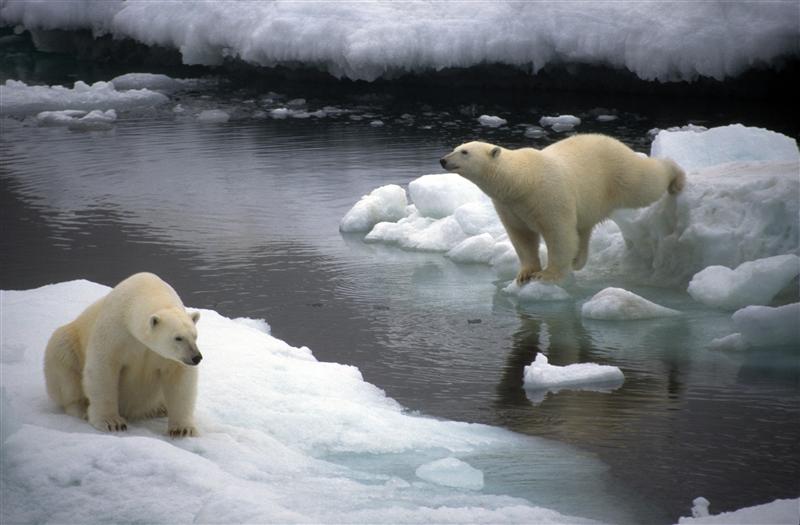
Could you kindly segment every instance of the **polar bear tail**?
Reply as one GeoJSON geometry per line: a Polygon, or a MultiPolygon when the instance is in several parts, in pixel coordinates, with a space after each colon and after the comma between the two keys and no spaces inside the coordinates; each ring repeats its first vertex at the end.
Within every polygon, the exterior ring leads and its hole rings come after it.
{"type": "Polygon", "coordinates": [[[663,161],[667,166],[670,172],[670,182],[668,186],[668,192],[673,195],[680,193],[684,189],[686,182],[686,176],[684,170],[675,162],[670,159],[663,159],[663,161]]]}

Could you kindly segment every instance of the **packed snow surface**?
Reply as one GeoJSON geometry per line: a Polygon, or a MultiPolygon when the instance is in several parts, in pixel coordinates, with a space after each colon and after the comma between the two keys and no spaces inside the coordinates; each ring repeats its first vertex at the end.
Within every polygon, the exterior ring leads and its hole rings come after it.
{"type": "Polygon", "coordinates": [[[794,281],[800,273],[800,257],[793,254],[786,254],[745,262],[732,270],[724,266],[710,266],[695,274],[688,286],[688,292],[694,299],[707,305],[724,309],[736,310],[748,305],[764,305],[769,303],[775,296],[794,281]]]}
{"type": "Polygon", "coordinates": [[[121,110],[155,106],[165,103],[169,100],[164,94],[146,89],[137,89],[119,90],[111,82],[97,82],[91,85],[77,80],[72,88],[60,86],[30,86],[21,81],[7,80],[0,88],[0,98],[2,102],[2,114],[6,116],[20,116],[36,114],[46,111],[81,110],[90,111],[96,110],[105,111],[112,109],[121,110]]]}
{"type": "MultiPolygon", "coordinates": [[[[701,512],[695,517],[680,517],[678,524],[683,525],[795,525],[800,522],[800,499],[783,499],[760,505],[714,515],[705,515],[701,512]]],[[[708,501],[703,498],[697,498],[694,502],[697,509],[699,499],[705,500],[707,512],[708,501]]]]}
{"type": "Polygon", "coordinates": [[[658,305],[627,290],[609,286],[596,294],[580,308],[583,317],[600,320],[628,320],[647,319],[680,315],[678,311],[658,305]]]}
{"type": "Polygon", "coordinates": [[[392,2],[263,2],[254,0],[234,2],[193,2],[166,0],[27,2],[3,0],[0,13],[4,25],[19,24],[30,30],[81,29],[179,50],[185,64],[219,65],[229,57],[264,66],[302,64],[324,70],[338,77],[367,80],[400,74],[497,63],[515,66],[534,73],[551,64],[575,63],[602,65],[629,70],[642,79],[663,81],[692,80],[702,76],[722,79],[737,75],[754,66],[780,66],[782,56],[798,54],[798,31],[796,5],[792,2],[729,2],[719,1],[666,3],[596,2],[586,3],[494,1],[392,2]]]}
{"type": "Polygon", "coordinates": [[[524,386],[528,389],[545,389],[549,390],[596,385],[612,385],[616,387],[620,386],[624,380],[624,376],[621,370],[615,366],[601,365],[594,363],[581,363],[562,366],[550,365],[547,357],[543,354],[539,353],[532,364],[525,367],[524,372],[524,386]]]}
{"type": "Polygon", "coordinates": [[[166,418],[130,422],[126,433],[110,434],[97,432],[84,421],[65,415],[48,400],[41,367],[46,341],[55,328],[75,318],[84,308],[108,292],[109,288],[85,281],[72,281],[26,291],[0,291],[2,334],[0,350],[2,447],[0,455],[3,498],[1,523],[77,523],[122,522],[172,523],[213,522],[240,523],[423,523],[446,522],[503,523],[574,523],[587,521],[534,506],[520,498],[482,493],[478,482],[482,474],[458,457],[512,458],[523,449],[530,453],[553,444],[496,428],[411,415],[376,387],[364,381],[355,367],[317,361],[308,348],[295,348],[269,335],[266,323],[248,319],[230,320],[209,309],[201,312],[198,343],[203,352],[196,414],[201,437],[173,440],[166,437],[166,418]],[[351,464],[335,458],[362,458],[351,464]]]}

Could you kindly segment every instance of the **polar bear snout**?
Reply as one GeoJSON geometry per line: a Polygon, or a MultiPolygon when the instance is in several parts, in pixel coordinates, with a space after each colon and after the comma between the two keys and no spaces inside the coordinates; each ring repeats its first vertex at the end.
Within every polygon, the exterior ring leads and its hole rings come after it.
{"type": "Polygon", "coordinates": [[[202,354],[200,354],[199,352],[191,358],[191,364],[196,366],[197,365],[199,364],[202,359],[202,354]]]}
{"type": "Polygon", "coordinates": [[[445,169],[447,169],[447,161],[446,157],[442,157],[440,160],[440,162],[441,166],[445,169]]]}

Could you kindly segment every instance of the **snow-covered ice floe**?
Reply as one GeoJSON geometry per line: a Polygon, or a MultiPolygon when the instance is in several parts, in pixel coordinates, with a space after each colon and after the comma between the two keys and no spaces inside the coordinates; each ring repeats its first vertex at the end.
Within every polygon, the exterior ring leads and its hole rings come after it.
{"type": "Polygon", "coordinates": [[[111,109],[106,111],[94,110],[89,112],[81,110],[44,111],[37,114],[36,119],[41,126],[64,126],[74,130],[101,130],[110,129],[117,118],[116,110],[111,109]]]}
{"type": "Polygon", "coordinates": [[[547,358],[544,354],[539,353],[532,364],[525,367],[523,381],[527,396],[532,402],[537,403],[542,402],[549,391],[554,393],[564,390],[585,390],[603,392],[610,392],[620,387],[624,382],[624,375],[618,367],[593,363],[581,363],[562,366],[550,365],[547,358]]]}
{"type": "Polygon", "coordinates": [[[602,290],[581,306],[581,315],[586,318],[600,320],[629,320],[648,319],[681,315],[678,311],[658,305],[629,291],[614,287],[610,287],[602,290]]]}
{"type": "Polygon", "coordinates": [[[632,3],[628,2],[528,3],[506,0],[483,3],[460,0],[404,3],[384,2],[200,2],[187,9],[184,3],[167,0],[142,0],[114,1],[73,0],[69,2],[3,2],[0,14],[6,25],[20,25],[37,33],[43,30],[84,30],[178,50],[185,64],[219,65],[231,57],[262,66],[303,64],[354,80],[372,80],[405,72],[419,72],[489,64],[507,64],[535,73],[550,64],[593,64],[628,70],[645,80],[672,81],[711,77],[721,80],[756,66],[781,66],[783,56],[797,56],[798,25],[794,2],[738,2],[632,3]],[[452,23],[454,13],[470,13],[452,23]]]}
{"type": "Polygon", "coordinates": [[[21,81],[7,80],[0,88],[0,99],[2,99],[2,112],[4,116],[18,116],[33,115],[48,111],[79,110],[90,112],[95,110],[104,111],[112,109],[118,111],[157,106],[168,102],[168,97],[160,92],[144,89],[119,90],[110,82],[96,82],[90,85],[77,80],[73,87],[29,85],[21,81]]]}
{"type": "MultiPolygon", "coordinates": [[[[110,288],[85,281],[73,281],[25,291],[0,291],[0,321],[2,325],[0,414],[3,502],[0,523],[68,523],[125,522],[171,523],[214,522],[239,523],[417,523],[460,522],[483,523],[587,523],[591,522],[536,506],[521,498],[482,492],[483,473],[469,465],[474,457],[486,462],[518,461],[516,454],[559,458],[560,469],[567,454],[562,445],[488,426],[447,421],[409,414],[379,389],[365,381],[356,367],[317,361],[307,347],[295,348],[269,335],[266,322],[249,319],[230,320],[211,310],[203,310],[198,326],[200,347],[203,351],[196,416],[201,437],[174,441],[165,436],[166,418],[130,422],[126,434],[99,433],[84,421],[64,414],[50,402],[45,391],[42,364],[44,348],[52,330],[75,317],[110,288]]],[[[594,478],[604,467],[598,464],[584,474],[594,478]]]]}
{"type": "MultiPolygon", "coordinates": [[[[688,171],[688,185],[678,197],[667,195],[647,208],[614,212],[610,220],[595,226],[587,266],[575,276],[586,278],[611,275],[630,276],[660,284],[683,285],[707,266],[720,265],[735,268],[748,261],[798,253],[800,242],[800,177],[800,154],[794,139],[763,129],[745,127],[737,124],[703,131],[661,131],[653,144],[653,155],[671,158],[683,166],[701,166],[688,171]],[[731,144],[751,143],[760,144],[743,159],[740,152],[728,154],[731,144]]],[[[375,216],[379,220],[365,237],[365,241],[392,244],[408,250],[441,251],[457,262],[481,263],[493,266],[500,278],[512,278],[518,270],[517,257],[489,198],[470,182],[455,174],[423,175],[409,184],[410,205],[401,219],[375,216]]],[[[542,242],[541,253],[544,261],[547,249],[542,242]]]]}
{"type": "Polygon", "coordinates": [[[681,517],[677,525],[795,525],[800,522],[800,499],[780,499],[765,504],[739,509],[735,511],[712,515],[708,513],[709,502],[704,498],[695,498],[692,517],[681,517]]]}
{"type": "Polygon", "coordinates": [[[734,327],[738,332],[714,339],[708,344],[709,348],[717,350],[742,350],[753,347],[768,347],[785,346],[796,349],[800,347],[800,303],[793,303],[775,307],[754,305],[748,306],[736,311],[732,317],[734,327]]]}

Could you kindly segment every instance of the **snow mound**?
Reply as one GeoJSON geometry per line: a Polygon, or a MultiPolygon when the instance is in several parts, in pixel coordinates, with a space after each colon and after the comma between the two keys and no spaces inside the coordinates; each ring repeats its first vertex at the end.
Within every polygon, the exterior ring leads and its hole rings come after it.
{"type": "Polygon", "coordinates": [[[450,487],[471,490],[481,490],[484,485],[484,476],[482,471],[474,468],[463,461],[452,457],[449,457],[424,464],[417,468],[415,473],[420,478],[434,484],[450,487]]]}
{"type": "Polygon", "coordinates": [[[374,190],[369,194],[362,197],[345,215],[340,222],[339,229],[343,232],[369,232],[377,223],[387,221],[397,221],[405,216],[408,203],[405,190],[398,185],[386,185],[374,190]]]}
{"type": "MultiPolygon", "coordinates": [[[[679,525],[748,525],[759,524],[782,525],[795,525],[800,522],[800,499],[784,499],[774,501],[766,504],[749,507],[730,512],[726,512],[715,515],[710,515],[699,512],[697,516],[691,517],[681,517],[678,522],[679,525]]],[[[706,513],[708,501],[703,498],[697,498],[694,503],[696,508],[698,499],[704,499],[706,504],[705,509],[706,513]]]]}
{"type": "Polygon", "coordinates": [[[658,305],[622,288],[609,287],[597,293],[588,301],[582,305],[581,312],[582,316],[590,319],[605,320],[632,320],[647,319],[680,315],[678,311],[658,305]]]}
{"type": "Polygon", "coordinates": [[[0,415],[4,504],[0,508],[2,523],[64,522],[233,523],[429,523],[445,521],[488,523],[589,522],[535,506],[520,498],[476,492],[478,474],[465,464],[435,463],[421,470],[448,484],[421,484],[412,470],[394,468],[398,464],[423,465],[442,455],[480,457],[491,462],[521,453],[555,454],[549,441],[525,437],[498,428],[413,416],[362,377],[356,367],[317,361],[308,348],[295,348],[265,333],[263,323],[228,319],[211,310],[202,310],[198,344],[203,351],[196,416],[201,437],[177,440],[167,438],[165,418],[132,422],[127,432],[113,435],[96,431],[84,421],[59,412],[47,398],[41,366],[46,341],[55,328],[75,318],[84,308],[108,292],[110,288],[85,281],[72,281],[26,291],[2,291],[0,313],[3,335],[2,356],[13,345],[16,358],[3,360],[0,415]]]}
{"type": "Polygon", "coordinates": [[[696,300],[704,304],[718,308],[734,310],[750,305],[764,305],[768,303],[800,274],[800,257],[793,254],[786,254],[745,262],[733,270],[724,266],[710,266],[695,274],[688,286],[688,293],[696,300]]]}
{"type": "Polygon", "coordinates": [[[563,288],[555,284],[539,282],[540,281],[529,281],[521,286],[514,280],[503,288],[503,292],[513,296],[524,302],[536,302],[569,300],[571,297],[563,288]]]}
{"type": "Polygon", "coordinates": [[[30,86],[21,81],[7,80],[0,88],[0,99],[2,99],[2,113],[7,116],[21,116],[41,113],[47,111],[80,110],[90,111],[95,110],[105,111],[111,109],[118,111],[144,107],[156,106],[167,102],[168,98],[161,93],[145,89],[119,90],[110,82],[99,82],[89,85],[81,81],[76,81],[72,89],[61,86],[30,86]]]}
{"type": "Polygon", "coordinates": [[[582,363],[563,366],[550,365],[546,356],[540,353],[536,357],[533,363],[524,368],[524,387],[529,398],[535,403],[543,401],[547,392],[557,392],[563,390],[582,390],[608,392],[619,388],[624,383],[624,375],[618,367],[593,363],[582,363]]]}
{"type": "Polygon", "coordinates": [[[795,140],[779,133],[760,128],[746,127],[740,123],[710,129],[667,131],[659,132],[651,146],[651,157],[672,158],[688,173],[704,168],[734,162],[772,161],[777,162],[800,162],[800,154],[795,140]]]}
{"type": "Polygon", "coordinates": [[[95,130],[103,130],[110,129],[117,118],[116,110],[111,109],[106,111],[96,110],[89,112],[79,110],[47,111],[41,112],[36,115],[36,119],[41,126],[64,126],[74,130],[82,130],[86,131],[95,130]]]}
{"type": "Polygon", "coordinates": [[[19,24],[30,30],[81,29],[179,50],[185,64],[219,65],[231,57],[266,67],[303,64],[355,80],[371,80],[406,73],[490,64],[507,64],[535,73],[550,64],[594,64],[629,70],[644,80],[675,81],[711,77],[722,80],[757,66],[780,67],[783,56],[798,54],[796,8],[792,2],[761,3],[716,1],[692,3],[521,3],[511,0],[492,2],[490,9],[477,9],[473,3],[460,0],[406,4],[390,2],[262,2],[254,0],[231,3],[201,2],[187,9],[183,3],[166,0],[93,1],[75,0],[68,2],[3,2],[0,14],[6,25],[19,24]],[[441,23],[459,12],[478,13],[451,24],[441,23]]]}

